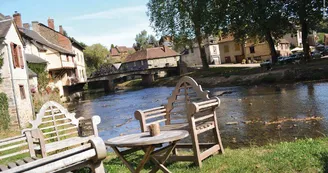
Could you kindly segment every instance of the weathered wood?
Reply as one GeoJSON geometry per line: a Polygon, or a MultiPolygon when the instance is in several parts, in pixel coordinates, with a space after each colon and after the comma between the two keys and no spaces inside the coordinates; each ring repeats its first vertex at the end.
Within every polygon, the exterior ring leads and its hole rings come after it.
{"type": "Polygon", "coordinates": [[[26,163],[22,160],[18,160],[16,161],[15,161],[18,166],[20,166],[26,163]]]}
{"type": "MultiPolygon", "coordinates": [[[[180,79],[172,93],[172,94],[168,99],[168,104],[162,109],[166,109],[165,116],[162,120],[166,118],[165,125],[161,127],[161,130],[167,130],[188,129],[192,137],[192,145],[184,145],[193,148],[193,154],[192,159],[188,158],[181,157],[182,160],[194,161],[197,166],[198,164],[201,168],[201,161],[206,157],[201,157],[201,152],[200,147],[204,148],[201,144],[198,136],[207,131],[210,131],[214,133],[213,135],[215,143],[214,145],[218,144],[220,147],[220,151],[224,152],[219,132],[215,109],[220,106],[220,99],[216,97],[211,100],[208,95],[208,91],[203,91],[202,87],[197,84],[195,80],[187,76],[185,76],[180,79]],[[171,116],[175,115],[186,115],[187,120],[188,124],[184,123],[175,124],[171,122],[171,116]]],[[[142,132],[146,132],[148,130],[148,126],[158,122],[158,120],[162,116],[158,115],[149,113],[145,113],[145,111],[139,110],[135,113],[135,118],[139,120],[142,132]],[[151,119],[154,117],[154,120],[151,119]]],[[[207,157],[218,152],[213,150],[205,147],[206,154],[202,155],[207,157]]],[[[174,157],[178,159],[179,155],[174,157]]],[[[156,108],[152,109],[147,110],[156,110],[156,108]]],[[[163,111],[158,109],[157,109],[157,111],[163,111]]]]}
{"type": "Polygon", "coordinates": [[[154,151],[155,147],[151,145],[152,146],[148,146],[146,150],[145,154],[143,158],[139,163],[137,167],[135,172],[138,173],[142,170],[146,162],[148,162],[148,161],[150,158],[151,153],[154,151]]]}
{"type": "Polygon", "coordinates": [[[17,167],[16,163],[12,162],[8,163],[7,164],[9,169],[11,169],[17,167]]]}
{"type": "Polygon", "coordinates": [[[162,122],[165,122],[167,120],[165,119],[160,119],[162,120],[157,120],[153,122],[147,123],[146,125],[147,127],[153,124],[158,124],[162,122]]]}
{"type": "Polygon", "coordinates": [[[149,126],[150,135],[152,136],[156,136],[160,134],[160,125],[158,124],[153,124],[149,126]]]}
{"type": "Polygon", "coordinates": [[[0,171],[3,171],[8,170],[8,166],[6,165],[0,165],[0,171]]]}
{"type": "Polygon", "coordinates": [[[13,153],[2,156],[0,156],[0,160],[11,157],[22,154],[30,152],[29,151],[27,148],[26,150],[22,150],[18,152],[13,153]]]}
{"type": "Polygon", "coordinates": [[[4,142],[0,142],[0,147],[3,146],[10,144],[19,142],[24,141],[26,140],[26,136],[25,135],[23,136],[19,136],[18,138],[14,138],[11,140],[5,140],[4,142]]]}
{"type": "Polygon", "coordinates": [[[160,113],[162,114],[151,115],[153,116],[148,116],[144,119],[147,119],[145,120],[152,119],[160,117],[163,117],[167,114],[165,113],[160,113]]]}
{"type": "Polygon", "coordinates": [[[0,152],[1,152],[12,149],[17,148],[24,146],[27,146],[27,142],[23,142],[25,143],[22,143],[10,146],[4,148],[0,148],[0,152]]]}
{"type": "Polygon", "coordinates": [[[150,145],[160,144],[170,142],[172,141],[179,140],[188,136],[189,134],[187,131],[177,130],[173,131],[162,131],[159,135],[152,137],[150,136],[149,132],[140,133],[138,134],[134,134],[116,137],[108,140],[104,143],[109,146],[128,147],[132,147],[150,145]]]}

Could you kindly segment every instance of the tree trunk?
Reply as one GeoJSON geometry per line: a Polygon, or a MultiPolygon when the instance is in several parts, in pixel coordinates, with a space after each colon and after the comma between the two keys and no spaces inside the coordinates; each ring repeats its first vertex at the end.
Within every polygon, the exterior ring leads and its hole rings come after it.
{"type": "Polygon", "coordinates": [[[310,51],[308,40],[308,27],[306,22],[303,18],[303,20],[301,20],[302,32],[302,42],[304,55],[304,59],[305,61],[309,61],[310,59],[310,53],[309,49],[310,51]]]}
{"type": "Polygon", "coordinates": [[[271,54],[272,62],[274,65],[277,61],[277,56],[278,56],[276,51],[274,41],[273,39],[270,31],[267,31],[266,35],[266,39],[269,45],[271,54]]]}
{"type": "Polygon", "coordinates": [[[203,70],[204,69],[209,69],[209,65],[207,61],[205,50],[205,49],[202,48],[202,38],[201,33],[199,28],[196,28],[196,32],[195,32],[198,45],[200,53],[200,57],[202,61],[203,70]]]}

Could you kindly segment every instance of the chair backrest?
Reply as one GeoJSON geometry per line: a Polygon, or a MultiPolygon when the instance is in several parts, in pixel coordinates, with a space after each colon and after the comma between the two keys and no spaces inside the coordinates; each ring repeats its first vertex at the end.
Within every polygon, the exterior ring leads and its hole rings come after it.
{"type": "Polygon", "coordinates": [[[208,95],[209,91],[203,91],[203,90],[200,84],[199,86],[196,81],[192,78],[188,76],[183,76],[178,82],[174,90],[168,100],[168,104],[166,106],[166,124],[170,124],[175,122],[171,122],[171,117],[175,115],[176,123],[186,122],[187,120],[186,115],[187,117],[187,107],[189,103],[194,102],[209,100],[209,96],[208,95]]]}
{"type": "Polygon", "coordinates": [[[37,115],[35,120],[30,122],[32,125],[32,129],[34,129],[39,128],[42,132],[46,143],[49,143],[58,141],[79,135],[79,119],[75,119],[75,113],[72,113],[68,112],[68,110],[58,103],[53,101],[49,101],[44,104],[37,115]]]}

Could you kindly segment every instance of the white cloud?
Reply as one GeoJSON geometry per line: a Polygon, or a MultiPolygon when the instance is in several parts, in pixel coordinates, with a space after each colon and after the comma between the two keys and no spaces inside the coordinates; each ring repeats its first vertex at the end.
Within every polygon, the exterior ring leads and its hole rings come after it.
{"type": "Polygon", "coordinates": [[[135,36],[141,31],[145,29],[148,33],[149,34],[153,34],[154,36],[154,33],[150,27],[149,28],[149,23],[140,23],[132,27],[123,29],[118,27],[115,31],[103,33],[96,35],[79,35],[73,36],[77,39],[84,42],[89,45],[95,44],[96,43],[100,43],[107,47],[110,47],[110,44],[125,46],[131,47],[133,45],[135,36]]]}
{"type": "Polygon", "coordinates": [[[141,6],[127,7],[119,8],[107,10],[108,11],[97,12],[83,15],[77,16],[70,18],[73,20],[78,20],[95,19],[111,19],[120,18],[123,16],[129,16],[132,14],[130,13],[141,12],[146,12],[146,10],[147,10],[145,5],[139,5],[141,6]]]}

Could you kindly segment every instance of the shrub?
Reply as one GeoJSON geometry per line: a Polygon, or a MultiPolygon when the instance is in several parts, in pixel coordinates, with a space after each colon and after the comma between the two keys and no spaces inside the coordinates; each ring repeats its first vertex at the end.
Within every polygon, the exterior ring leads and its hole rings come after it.
{"type": "Polygon", "coordinates": [[[10,118],[8,108],[9,108],[8,103],[8,99],[6,94],[4,93],[0,93],[0,129],[8,129],[10,121],[10,118]]]}

